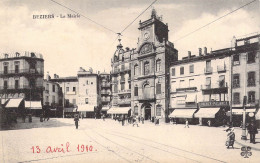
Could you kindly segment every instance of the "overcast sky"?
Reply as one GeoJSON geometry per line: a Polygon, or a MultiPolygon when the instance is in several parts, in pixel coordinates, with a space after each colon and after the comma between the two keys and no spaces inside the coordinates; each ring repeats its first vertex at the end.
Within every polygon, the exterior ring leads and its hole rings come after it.
{"type": "MultiPolygon", "coordinates": [[[[63,19],[55,17],[54,19],[33,19],[33,15],[38,14],[55,14],[56,15],[74,13],[66,9],[49,0],[1,0],[0,5],[0,53],[31,51],[42,53],[45,61],[45,75],[48,70],[52,77],[54,73],[63,76],[75,76],[80,66],[84,68],[92,67],[94,71],[109,72],[111,69],[111,59],[118,43],[116,40],[116,34],[100,27],[88,20],[82,17],[78,19],[63,19]]],[[[213,50],[230,47],[232,36],[240,37],[244,35],[256,32],[260,32],[260,1],[258,0],[251,4],[183,39],[176,41],[183,36],[229,12],[253,0],[158,0],[153,6],[156,10],[158,15],[163,15],[163,22],[168,23],[170,32],[169,39],[179,51],[179,58],[187,55],[187,51],[192,51],[193,54],[198,54],[198,48],[205,46],[213,50]]],[[[120,32],[146,8],[154,1],[152,0],[54,0],[84,15],[116,32],[120,32]]],[[[136,48],[137,39],[139,34],[138,28],[139,20],[143,21],[150,18],[151,8],[140,17],[123,33],[122,42],[124,47],[136,48]]]]}

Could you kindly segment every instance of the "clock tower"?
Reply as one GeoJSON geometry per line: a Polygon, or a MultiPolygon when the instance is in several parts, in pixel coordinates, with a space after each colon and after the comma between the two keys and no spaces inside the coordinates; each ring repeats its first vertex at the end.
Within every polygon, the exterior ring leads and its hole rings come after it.
{"type": "Polygon", "coordinates": [[[151,18],[143,22],[140,21],[139,25],[140,35],[138,43],[138,47],[140,47],[143,43],[148,42],[152,42],[155,44],[162,43],[165,38],[165,41],[168,41],[168,32],[169,32],[167,24],[164,24],[161,20],[162,18],[157,16],[156,13],[155,9],[153,9],[151,14],[151,18]]]}

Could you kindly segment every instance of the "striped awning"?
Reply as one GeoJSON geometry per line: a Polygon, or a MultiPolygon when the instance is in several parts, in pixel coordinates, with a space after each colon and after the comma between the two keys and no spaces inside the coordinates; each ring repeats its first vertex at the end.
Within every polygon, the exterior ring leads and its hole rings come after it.
{"type": "Polygon", "coordinates": [[[109,114],[128,114],[128,113],[130,109],[130,107],[114,107],[110,108],[107,112],[109,114]]]}
{"type": "Polygon", "coordinates": [[[25,101],[25,108],[30,109],[35,109],[33,110],[42,109],[41,101],[25,101]]]}
{"type": "Polygon", "coordinates": [[[10,99],[6,105],[5,107],[8,108],[18,108],[23,99],[24,98],[20,98],[16,99],[10,99]]]}
{"type": "Polygon", "coordinates": [[[176,109],[168,116],[171,118],[193,118],[193,116],[194,112],[198,109],[176,109]]]}
{"type": "Polygon", "coordinates": [[[94,112],[95,105],[91,105],[85,104],[87,105],[78,105],[78,110],[76,111],[83,111],[90,112],[94,112]]]}
{"type": "Polygon", "coordinates": [[[199,110],[195,115],[196,118],[215,118],[215,114],[221,109],[219,108],[200,108],[199,110]]]}

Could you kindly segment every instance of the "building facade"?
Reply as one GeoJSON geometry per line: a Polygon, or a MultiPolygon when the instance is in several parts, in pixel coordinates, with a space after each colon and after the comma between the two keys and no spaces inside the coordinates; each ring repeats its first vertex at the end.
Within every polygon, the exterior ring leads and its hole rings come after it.
{"type": "Polygon", "coordinates": [[[103,112],[107,113],[105,112],[110,108],[111,94],[112,94],[111,89],[111,79],[110,74],[104,72],[99,75],[100,90],[101,102],[102,108],[102,112],[103,112]]]}
{"type": "Polygon", "coordinates": [[[257,112],[259,108],[260,88],[259,84],[260,80],[259,75],[260,77],[260,52],[259,48],[260,36],[259,34],[236,39],[235,37],[232,42],[234,43],[232,49],[233,51],[232,62],[232,107],[233,121],[236,123],[240,123],[242,116],[242,111],[244,107],[243,103],[243,99],[246,98],[246,103],[245,107],[247,113],[253,113],[257,112]]]}
{"type": "Polygon", "coordinates": [[[44,60],[42,55],[34,52],[30,52],[20,53],[17,52],[13,54],[2,54],[0,57],[0,93],[1,99],[5,99],[22,98],[27,101],[43,101],[43,87],[44,65],[44,60]]]}
{"type": "Polygon", "coordinates": [[[170,85],[171,91],[170,104],[171,112],[170,117],[179,119],[180,120],[184,120],[188,118],[195,123],[206,124],[208,120],[213,121],[213,123],[222,123],[223,120],[227,120],[228,119],[224,116],[225,112],[229,110],[229,104],[230,98],[229,93],[231,88],[230,85],[230,75],[231,64],[230,57],[232,53],[230,48],[213,51],[208,54],[207,49],[205,46],[204,50],[204,54],[202,54],[202,50],[203,49],[199,48],[199,56],[191,55],[191,52],[188,52],[188,57],[184,57],[183,59],[172,63],[171,70],[170,85]]]}
{"type": "Polygon", "coordinates": [[[154,117],[165,119],[168,115],[169,97],[169,91],[168,87],[169,83],[168,79],[170,63],[178,59],[178,52],[172,43],[168,41],[168,26],[161,21],[161,18],[156,15],[156,11],[152,10],[151,18],[143,22],[140,21],[139,25],[140,35],[138,41],[137,49],[132,49],[126,48],[125,51],[120,43],[117,47],[117,50],[112,59],[112,83],[113,81],[112,90],[112,105],[126,107],[131,107],[131,115],[142,117],[146,120],[151,119],[154,117]]]}

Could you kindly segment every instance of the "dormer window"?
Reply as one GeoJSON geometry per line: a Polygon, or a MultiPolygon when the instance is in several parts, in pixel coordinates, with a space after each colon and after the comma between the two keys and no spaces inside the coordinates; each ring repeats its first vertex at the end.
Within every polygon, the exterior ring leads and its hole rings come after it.
{"type": "Polygon", "coordinates": [[[5,54],[5,58],[8,58],[9,55],[7,54],[5,54]]]}

